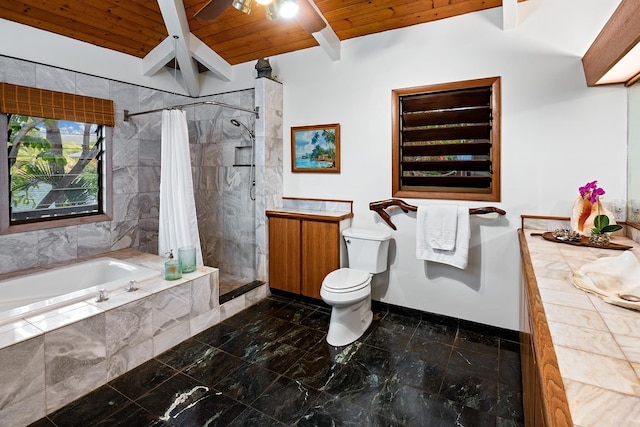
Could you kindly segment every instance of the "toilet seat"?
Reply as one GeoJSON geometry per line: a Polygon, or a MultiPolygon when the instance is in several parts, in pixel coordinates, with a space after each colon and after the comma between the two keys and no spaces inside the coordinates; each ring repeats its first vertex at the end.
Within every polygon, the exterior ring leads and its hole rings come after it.
{"type": "Polygon", "coordinates": [[[364,288],[369,285],[371,276],[370,273],[360,270],[348,268],[341,268],[328,274],[323,281],[322,286],[327,292],[341,293],[354,292],[364,288]]]}

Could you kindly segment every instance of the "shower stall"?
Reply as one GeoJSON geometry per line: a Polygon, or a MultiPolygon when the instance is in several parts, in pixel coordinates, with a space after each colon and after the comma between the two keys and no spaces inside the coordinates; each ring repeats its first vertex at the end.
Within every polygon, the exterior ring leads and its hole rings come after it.
{"type": "MultiPolygon", "coordinates": [[[[256,270],[256,226],[254,133],[256,116],[249,113],[202,105],[195,107],[189,123],[191,155],[197,216],[204,264],[220,269],[220,295],[224,294],[243,285],[254,282],[258,276],[256,270]]],[[[222,95],[223,102],[251,109],[254,105],[254,90],[247,90],[222,95]]]]}

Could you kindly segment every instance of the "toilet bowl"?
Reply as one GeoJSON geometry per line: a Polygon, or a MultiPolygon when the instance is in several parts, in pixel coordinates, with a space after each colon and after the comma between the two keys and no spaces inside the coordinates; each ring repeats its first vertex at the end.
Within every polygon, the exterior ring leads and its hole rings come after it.
{"type": "Polygon", "coordinates": [[[324,278],[320,292],[323,301],[332,307],[330,322],[326,340],[331,346],[342,346],[350,344],[360,338],[371,324],[373,316],[371,308],[371,283],[373,274],[386,270],[386,261],[390,234],[373,230],[347,229],[342,232],[347,247],[350,267],[336,270],[331,272],[324,278]]]}

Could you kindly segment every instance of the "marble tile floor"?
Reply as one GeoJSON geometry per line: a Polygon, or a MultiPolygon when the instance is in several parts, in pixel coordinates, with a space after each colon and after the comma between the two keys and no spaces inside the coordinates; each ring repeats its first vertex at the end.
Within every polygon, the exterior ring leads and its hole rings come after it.
{"type": "Polygon", "coordinates": [[[330,347],[325,340],[330,312],[329,308],[278,296],[270,297],[175,347],[84,397],[34,423],[33,427],[59,426],[388,426],[523,426],[519,345],[516,332],[425,314],[390,312],[383,308],[376,309],[374,323],[363,337],[353,344],[340,348],[330,347]]]}

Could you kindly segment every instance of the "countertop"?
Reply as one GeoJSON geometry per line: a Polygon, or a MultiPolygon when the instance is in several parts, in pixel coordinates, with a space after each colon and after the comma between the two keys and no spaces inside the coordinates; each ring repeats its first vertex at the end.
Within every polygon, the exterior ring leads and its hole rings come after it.
{"type": "MultiPolygon", "coordinates": [[[[619,427],[640,426],[640,312],[608,304],[598,297],[576,288],[571,282],[571,274],[583,265],[601,257],[621,255],[622,251],[585,247],[579,247],[547,241],[539,236],[531,236],[532,231],[539,234],[540,230],[523,230],[552,340],[573,423],[577,426],[619,427]]],[[[629,238],[614,236],[612,242],[633,246],[632,252],[640,259],[640,245],[629,238]]]]}
{"type": "Polygon", "coordinates": [[[344,219],[353,218],[353,212],[335,211],[329,211],[309,210],[286,208],[277,208],[279,209],[267,210],[266,213],[267,218],[268,217],[297,218],[317,220],[334,221],[338,222],[344,219]]]}

